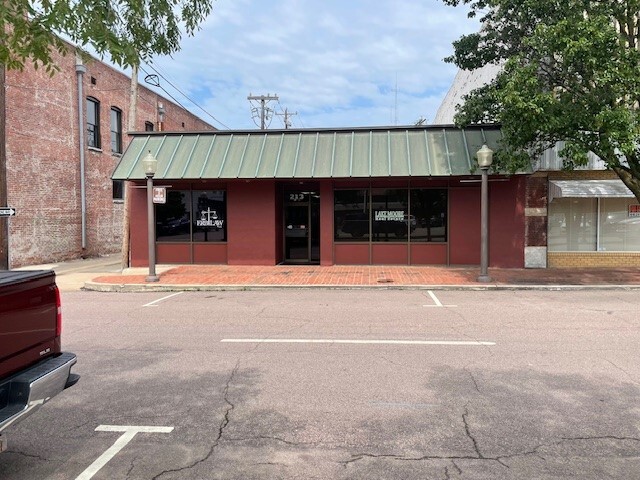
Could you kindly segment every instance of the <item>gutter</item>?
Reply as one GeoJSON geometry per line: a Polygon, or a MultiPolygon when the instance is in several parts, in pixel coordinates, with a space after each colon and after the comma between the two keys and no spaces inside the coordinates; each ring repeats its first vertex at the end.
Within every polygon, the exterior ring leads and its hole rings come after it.
{"type": "Polygon", "coordinates": [[[81,201],[81,208],[82,250],[86,249],[87,226],[86,198],[85,165],[85,136],[84,105],[83,82],[83,76],[87,70],[85,66],[79,63],[79,58],[75,67],[77,76],[78,94],[78,129],[80,164],[80,179],[81,201]]]}

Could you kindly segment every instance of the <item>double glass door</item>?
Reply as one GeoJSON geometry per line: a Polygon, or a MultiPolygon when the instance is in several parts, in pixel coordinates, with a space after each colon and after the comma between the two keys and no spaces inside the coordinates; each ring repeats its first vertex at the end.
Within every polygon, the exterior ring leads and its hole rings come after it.
{"type": "Polygon", "coordinates": [[[315,192],[308,191],[300,192],[294,192],[286,191],[284,199],[284,262],[289,263],[319,263],[320,258],[319,245],[319,195],[315,192]]]}

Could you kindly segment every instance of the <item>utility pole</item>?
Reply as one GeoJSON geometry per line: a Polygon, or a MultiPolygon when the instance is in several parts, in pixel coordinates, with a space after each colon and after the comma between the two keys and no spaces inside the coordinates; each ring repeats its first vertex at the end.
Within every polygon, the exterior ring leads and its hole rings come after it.
{"type": "Polygon", "coordinates": [[[284,118],[284,123],[285,129],[289,129],[292,125],[289,119],[290,119],[291,116],[294,116],[298,114],[298,112],[289,112],[287,107],[284,111],[283,113],[276,113],[276,115],[283,116],[284,118]]]}
{"type": "MultiPolygon", "coordinates": [[[[259,101],[259,107],[252,108],[252,114],[259,109],[260,111],[260,129],[262,130],[266,129],[266,123],[267,119],[271,118],[270,116],[272,113],[274,111],[267,107],[267,103],[270,101],[278,101],[279,97],[276,95],[271,96],[270,94],[257,96],[250,95],[246,98],[250,101],[259,101]]],[[[254,117],[253,117],[255,122],[255,115],[254,117]]]]}
{"type": "MultiPolygon", "coordinates": [[[[131,197],[132,189],[129,181],[123,181],[124,204],[123,207],[123,229],[121,266],[122,270],[129,267],[130,247],[130,239],[131,223],[130,219],[131,201],[131,197]]],[[[130,102],[128,116],[128,123],[127,128],[130,133],[136,130],[137,118],[138,88],[138,84],[139,64],[133,64],[130,83],[130,102]]]]}

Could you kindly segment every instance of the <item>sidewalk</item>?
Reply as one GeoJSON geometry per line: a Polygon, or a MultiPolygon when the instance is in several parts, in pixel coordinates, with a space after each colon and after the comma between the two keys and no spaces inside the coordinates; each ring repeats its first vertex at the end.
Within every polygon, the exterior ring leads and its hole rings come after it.
{"type": "Polygon", "coordinates": [[[162,291],[185,290],[234,290],[280,288],[328,288],[355,289],[359,288],[406,289],[540,289],[547,290],[570,289],[640,289],[640,268],[593,269],[489,269],[491,283],[477,283],[479,267],[395,266],[315,266],[303,265],[252,266],[206,265],[162,265],[157,268],[160,280],[156,283],[145,283],[148,269],[127,269],[123,274],[98,276],[85,284],[84,289],[102,291],[134,291],[149,290],[162,291]]]}
{"type": "Polygon", "coordinates": [[[121,292],[146,291],[217,290],[237,290],[285,288],[378,289],[405,289],[458,290],[462,289],[485,290],[493,289],[514,290],[519,289],[558,290],[599,289],[622,290],[640,290],[640,268],[526,269],[489,269],[491,283],[478,283],[479,267],[401,266],[347,266],[287,265],[265,266],[193,265],[158,265],[156,271],[160,279],[158,283],[147,283],[145,279],[148,273],[148,268],[129,268],[121,271],[121,255],[114,254],[101,257],[25,267],[19,270],[51,269],[56,272],[58,285],[62,291],[85,290],[121,292]]]}

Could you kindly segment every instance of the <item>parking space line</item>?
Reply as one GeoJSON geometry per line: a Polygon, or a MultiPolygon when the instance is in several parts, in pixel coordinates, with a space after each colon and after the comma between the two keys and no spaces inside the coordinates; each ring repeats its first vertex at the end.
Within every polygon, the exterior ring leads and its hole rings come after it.
{"type": "Polygon", "coordinates": [[[248,338],[242,339],[235,339],[223,339],[219,341],[222,343],[283,343],[316,344],[356,344],[363,345],[367,344],[374,345],[432,345],[455,346],[493,346],[496,342],[478,341],[461,341],[455,340],[451,341],[439,340],[369,340],[347,339],[278,339],[274,338],[252,339],[248,338]]]}
{"type": "Polygon", "coordinates": [[[434,305],[423,305],[423,307],[456,307],[456,305],[443,305],[432,291],[427,291],[427,292],[430,296],[434,302],[434,305]]]}
{"type": "Polygon", "coordinates": [[[105,425],[99,425],[94,431],[124,432],[108,450],[106,451],[76,478],[76,480],[89,480],[132,440],[137,433],[169,433],[173,431],[173,427],[146,426],[127,426],[105,425]]]}
{"type": "Polygon", "coordinates": [[[172,294],[153,301],[142,306],[145,307],[157,307],[156,303],[158,303],[162,301],[181,294],[185,292],[178,292],[172,294]]]}

